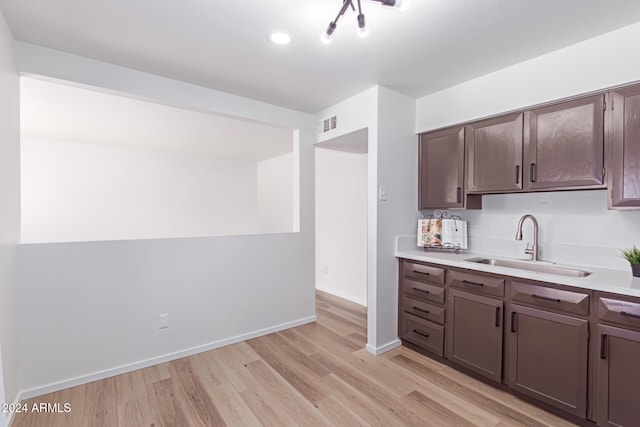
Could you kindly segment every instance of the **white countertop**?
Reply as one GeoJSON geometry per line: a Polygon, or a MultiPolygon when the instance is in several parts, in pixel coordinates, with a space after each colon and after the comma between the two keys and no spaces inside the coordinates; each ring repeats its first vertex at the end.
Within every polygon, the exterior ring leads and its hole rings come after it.
{"type": "Polygon", "coordinates": [[[640,278],[632,276],[630,269],[627,271],[599,268],[581,265],[554,264],[554,266],[584,270],[593,273],[585,277],[570,277],[484,264],[465,261],[467,259],[478,257],[500,259],[514,259],[510,258],[470,252],[463,252],[456,254],[449,251],[434,251],[425,252],[420,248],[411,249],[405,248],[396,248],[395,257],[432,263],[501,275],[538,281],[571,286],[580,288],[631,296],[640,297],[640,278]]]}

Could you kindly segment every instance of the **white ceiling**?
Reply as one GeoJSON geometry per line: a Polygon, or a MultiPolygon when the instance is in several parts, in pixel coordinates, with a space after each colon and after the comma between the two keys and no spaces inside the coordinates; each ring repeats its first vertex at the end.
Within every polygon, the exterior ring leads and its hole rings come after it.
{"type": "Polygon", "coordinates": [[[371,32],[366,40],[356,37],[356,17],[349,13],[340,21],[331,44],[323,46],[319,37],[342,4],[341,0],[118,0],[98,1],[76,0],[0,0],[0,6],[16,39],[169,77],[303,111],[313,113],[379,83],[415,98],[627,25],[640,21],[640,0],[413,0],[410,9],[404,13],[364,0],[362,4],[371,32]],[[274,46],[267,41],[268,32],[282,28],[293,35],[293,43],[288,46],[274,46]]]}
{"type": "Polygon", "coordinates": [[[21,137],[31,137],[68,142],[97,144],[149,150],[158,150],[247,161],[258,161],[291,152],[293,147],[293,133],[291,129],[267,125],[178,108],[107,93],[29,78],[21,77],[21,137]]]}

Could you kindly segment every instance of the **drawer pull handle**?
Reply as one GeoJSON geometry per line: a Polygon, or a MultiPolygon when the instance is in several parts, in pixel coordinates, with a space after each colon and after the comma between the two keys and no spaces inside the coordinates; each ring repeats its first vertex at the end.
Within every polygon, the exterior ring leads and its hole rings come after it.
{"type": "Polygon", "coordinates": [[[461,187],[457,187],[456,194],[456,202],[458,203],[462,203],[462,189],[461,187]]]}
{"type": "Polygon", "coordinates": [[[511,327],[510,329],[512,333],[515,333],[516,331],[516,313],[517,312],[513,311],[511,313],[511,327]]]}
{"type": "Polygon", "coordinates": [[[428,294],[429,292],[430,291],[414,287],[413,290],[417,292],[420,292],[428,294]]]}
{"type": "Polygon", "coordinates": [[[413,306],[415,307],[411,307],[416,311],[421,312],[425,314],[427,314],[431,313],[427,310],[417,307],[413,306]]]}
{"type": "Polygon", "coordinates": [[[620,313],[622,316],[629,317],[633,318],[640,319],[640,315],[635,314],[626,312],[625,311],[621,311],[620,313]]]}
{"type": "Polygon", "coordinates": [[[558,303],[562,301],[559,299],[549,297],[540,295],[532,294],[531,296],[532,298],[537,299],[554,302],[558,303]]]}
{"type": "Polygon", "coordinates": [[[417,329],[414,329],[413,332],[417,334],[426,338],[429,338],[429,334],[423,332],[417,329]]]}
{"type": "Polygon", "coordinates": [[[516,165],[515,168],[515,183],[518,184],[519,184],[520,166],[521,165],[516,165]]]}
{"type": "Polygon", "coordinates": [[[607,334],[601,334],[600,356],[601,359],[606,359],[607,357],[607,334]]]}
{"type": "Polygon", "coordinates": [[[462,283],[477,286],[484,286],[484,283],[470,281],[466,280],[462,280],[462,283]]]}
{"type": "Polygon", "coordinates": [[[429,272],[425,272],[414,270],[412,270],[413,273],[418,274],[426,275],[430,275],[430,273],[429,272]]]}
{"type": "Polygon", "coordinates": [[[495,325],[496,327],[500,327],[501,312],[501,308],[500,307],[496,307],[495,320],[495,325]]]}

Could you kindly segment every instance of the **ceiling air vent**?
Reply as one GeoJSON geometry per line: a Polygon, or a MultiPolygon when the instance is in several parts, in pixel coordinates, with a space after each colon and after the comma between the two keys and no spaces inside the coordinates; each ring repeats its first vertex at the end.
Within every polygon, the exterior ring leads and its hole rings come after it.
{"type": "Polygon", "coordinates": [[[334,130],[337,128],[337,116],[332,116],[323,120],[323,126],[322,128],[324,133],[334,130]]]}

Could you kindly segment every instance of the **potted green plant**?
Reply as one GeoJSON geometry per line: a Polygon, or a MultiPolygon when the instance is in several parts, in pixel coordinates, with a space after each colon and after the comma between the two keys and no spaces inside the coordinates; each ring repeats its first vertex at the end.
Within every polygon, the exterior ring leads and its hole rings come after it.
{"type": "Polygon", "coordinates": [[[623,257],[631,264],[632,274],[636,277],[640,277],[640,251],[635,245],[631,248],[622,250],[621,252],[623,257]]]}

